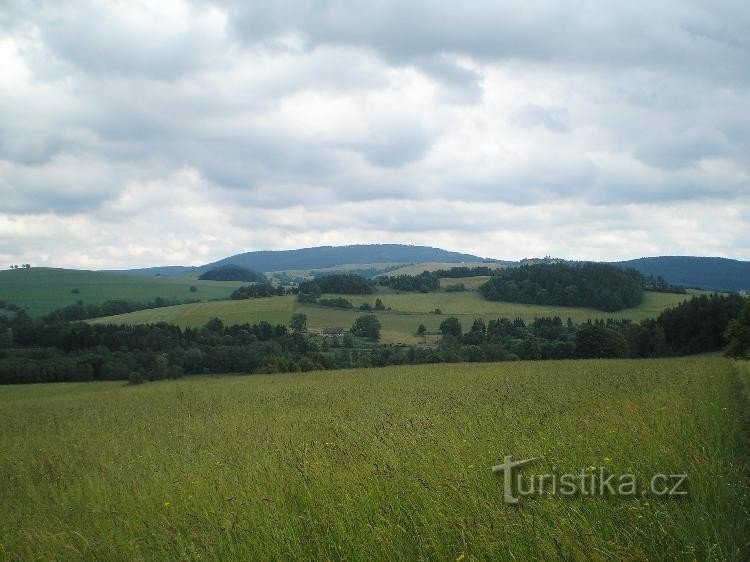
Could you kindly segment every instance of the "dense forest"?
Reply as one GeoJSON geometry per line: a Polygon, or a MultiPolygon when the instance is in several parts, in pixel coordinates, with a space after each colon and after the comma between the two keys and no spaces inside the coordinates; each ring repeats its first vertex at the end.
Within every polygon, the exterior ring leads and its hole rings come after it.
{"type": "Polygon", "coordinates": [[[275,296],[284,296],[287,292],[283,286],[279,285],[275,287],[269,283],[265,282],[241,287],[232,292],[230,298],[234,300],[238,300],[254,298],[261,298],[275,296]]]}
{"type": "Polygon", "coordinates": [[[426,293],[440,289],[440,277],[433,272],[424,271],[423,273],[416,275],[409,275],[405,274],[392,276],[383,276],[377,279],[378,284],[399,291],[409,291],[426,293]]]}
{"type": "Polygon", "coordinates": [[[229,264],[216,267],[205,272],[199,276],[199,280],[225,281],[266,282],[266,276],[253,270],[232,264],[229,264]]]}
{"type": "Polygon", "coordinates": [[[597,320],[578,325],[560,318],[538,318],[529,324],[520,319],[475,320],[466,332],[457,317],[448,317],[440,324],[441,338],[438,344],[417,346],[378,344],[380,325],[376,315],[358,317],[349,331],[341,337],[327,338],[306,332],[304,314],[295,314],[289,327],[262,322],[255,325],[226,326],[217,318],[198,329],[184,329],[168,324],[129,326],[101,325],[46,319],[34,320],[17,307],[7,304],[0,315],[0,383],[47,382],[97,380],[129,380],[133,383],[198,373],[256,373],[373,366],[408,363],[609,357],[648,357],[722,350],[726,344],[738,357],[748,353],[750,312],[739,313],[748,301],[737,295],[714,295],[697,297],[663,313],[656,319],[633,323],[626,320],[597,320]],[[726,339],[726,334],[736,334],[738,341],[733,344],[726,339]]]}
{"type": "Polygon", "coordinates": [[[641,303],[643,292],[643,278],[636,270],[624,270],[604,264],[586,263],[571,265],[560,263],[551,264],[529,265],[499,270],[478,290],[487,300],[591,308],[611,312],[636,306],[641,303]]]}
{"type": "Polygon", "coordinates": [[[665,344],[676,353],[681,354],[697,353],[702,351],[722,349],[726,344],[724,333],[730,321],[738,317],[746,301],[743,297],[737,294],[723,295],[714,294],[709,296],[705,295],[695,297],[661,313],[658,319],[659,324],[663,327],[665,336],[665,344]]]}
{"type": "Polygon", "coordinates": [[[346,273],[348,274],[333,274],[321,276],[309,281],[305,281],[299,284],[298,289],[300,294],[320,296],[320,294],[327,293],[355,295],[360,294],[373,294],[374,288],[372,282],[359,275],[346,273]]]}

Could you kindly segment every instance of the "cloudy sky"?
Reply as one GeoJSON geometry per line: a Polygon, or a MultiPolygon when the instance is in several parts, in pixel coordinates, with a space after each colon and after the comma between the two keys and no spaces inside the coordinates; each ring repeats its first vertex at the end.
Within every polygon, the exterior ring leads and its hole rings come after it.
{"type": "Polygon", "coordinates": [[[205,263],[240,251],[375,242],[424,244],[505,259],[549,254],[568,258],[609,259],[659,255],[716,255],[750,260],[750,1],[475,0],[471,2],[330,0],[261,2],[213,0],[0,0],[0,262],[96,268],[205,263]]]}

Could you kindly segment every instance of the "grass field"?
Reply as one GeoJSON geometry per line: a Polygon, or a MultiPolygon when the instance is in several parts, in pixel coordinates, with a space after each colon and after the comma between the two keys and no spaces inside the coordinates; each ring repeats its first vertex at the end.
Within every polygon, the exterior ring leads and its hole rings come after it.
{"type": "Polygon", "coordinates": [[[130,386],[114,382],[0,387],[0,496],[0,559],[169,560],[179,559],[266,560],[552,560],[748,560],[750,531],[747,509],[747,451],[739,420],[748,413],[736,366],[717,355],[677,359],[438,365],[300,374],[197,378],[130,386]],[[501,479],[488,469],[507,453],[519,458],[544,457],[524,472],[573,472],[603,466],[611,474],[634,473],[641,481],[658,472],[689,474],[689,497],[680,499],[548,496],[522,499],[519,507],[503,505],[501,479]]]}
{"type": "Polygon", "coordinates": [[[149,277],[91,271],[58,269],[52,268],[33,268],[29,270],[12,270],[0,271],[0,299],[21,306],[32,316],[39,316],[68,305],[81,301],[85,303],[98,303],[113,299],[120,299],[138,302],[149,302],[158,297],[183,300],[190,299],[208,300],[222,298],[228,298],[233,290],[243,284],[239,282],[200,281],[193,277],[149,277]],[[189,291],[190,286],[196,286],[198,290],[194,293],[189,291]],[[78,289],[79,293],[72,293],[73,289],[78,289]]]}
{"type": "MultiPolygon", "coordinates": [[[[629,318],[635,321],[656,316],[665,308],[674,305],[689,297],[682,295],[646,292],[641,306],[614,313],[608,313],[591,309],[558,307],[486,301],[476,291],[419,293],[397,293],[381,290],[375,295],[349,295],[344,297],[355,304],[356,309],[339,309],[314,305],[301,305],[291,296],[193,304],[147,310],[93,320],[94,323],[142,324],[163,321],[186,327],[199,327],[212,317],[221,318],[226,324],[265,321],[287,325],[294,311],[307,314],[309,328],[314,330],[331,326],[349,328],[357,317],[366,314],[358,309],[359,305],[366,302],[372,305],[378,296],[391,311],[376,312],[382,324],[382,341],[386,343],[414,343],[423,340],[415,335],[418,326],[423,323],[429,332],[438,332],[439,324],[448,316],[456,316],[467,330],[475,318],[491,319],[504,318],[514,319],[518,317],[530,322],[536,317],[560,315],[564,320],[570,317],[576,322],[584,322],[590,319],[606,317],[617,318],[629,318]],[[441,309],[441,315],[431,313],[437,308],[441,309]]],[[[341,295],[323,295],[330,298],[341,295]]],[[[451,281],[462,282],[462,278],[451,281]]]]}

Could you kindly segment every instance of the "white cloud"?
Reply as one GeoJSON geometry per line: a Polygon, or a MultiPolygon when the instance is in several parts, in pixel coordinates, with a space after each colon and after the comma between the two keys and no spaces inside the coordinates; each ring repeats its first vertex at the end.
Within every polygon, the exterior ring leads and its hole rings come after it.
{"type": "Polygon", "coordinates": [[[750,10],[744,2],[668,2],[661,4],[546,1],[533,4],[482,2],[460,7],[438,2],[341,4],[324,2],[228,3],[213,1],[33,3],[11,0],[0,18],[0,260],[71,266],[110,267],[204,263],[241,250],[382,241],[431,244],[501,259],[548,253],[575,258],[624,258],[650,254],[711,254],[749,258],[750,116],[750,10]]]}

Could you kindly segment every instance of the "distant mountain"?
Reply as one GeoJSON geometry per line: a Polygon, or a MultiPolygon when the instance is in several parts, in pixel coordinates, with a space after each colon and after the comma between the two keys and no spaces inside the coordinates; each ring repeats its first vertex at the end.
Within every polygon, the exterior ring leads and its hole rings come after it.
{"type": "Polygon", "coordinates": [[[648,257],[612,263],[621,267],[632,267],[646,275],[662,276],[669,283],[714,290],[738,291],[743,289],[750,290],[750,262],[716,257],[666,256],[660,257],[648,257]]]}
{"type": "Polygon", "coordinates": [[[469,254],[449,251],[438,248],[397,244],[365,244],[344,246],[324,246],[291,250],[265,251],[253,251],[235,255],[199,267],[170,266],[154,267],[111,271],[118,273],[152,276],[172,276],[200,274],[212,268],[228,265],[235,265],[261,272],[318,269],[350,264],[394,263],[399,264],[429,262],[453,263],[468,262],[497,262],[498,260],[488,259],[469,254]]]}
{"type": "Polygon", "coordinates": [[[327,246],[281,251],[254,251],[228,257],[208,265],[209,268],[220,265],[233,264],[263,272],[333,267],[346,264],[428,262],[433,261],[447,262],[484,261],[480,257],[431,247],[394,244],[370,244],[372,245],[327,246]]]}

